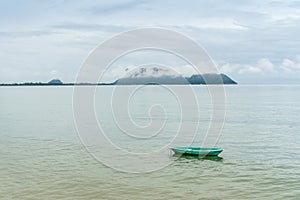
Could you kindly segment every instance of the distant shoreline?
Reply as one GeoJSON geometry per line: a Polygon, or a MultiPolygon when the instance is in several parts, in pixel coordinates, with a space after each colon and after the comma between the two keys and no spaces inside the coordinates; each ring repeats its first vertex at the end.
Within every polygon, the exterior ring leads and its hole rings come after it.
{"type": "Polygon", "coordinates": [[[89,83],[69,83],[57,84],[41,83],[10,83],[6,84],[0,84],[0,86],[93,86],[97,85],[104,86],[110,85],[114,85],[116,84],[108,83],[101,83],[97,84],[89,83]]]}
{"type": "Polygon", "coordinates": [[[78,83],[78,84],[73,83],[57,84],[46,84],[48,83],[42,84],[29,84],[19,83],[15,83],[13,84],[0,84],[0,87],[19,87],[36,86],[122,86],[139,85],[149,85],[153,86],[158,85],[238,85],[236,84],[126,84],[128,85],[113,84],[107,83],[109,84],[104,83],[94,84],[82,84],[78,83]]]}
{"type": "Polygon", "coordinates": [[[234,81],[225,74],[195,74],[190,77],[179,77],[167,76],[151,77],[153,76],[147,77],[144,76],[140,77],[129,77],[117,79],[116,81],[109,83],[90,83],[86,82],[78,83],[64,83],[58,79],[54,79],[46,83],[40,82],[36,82],[14,83],[4,83],[0,84],[0,86],[97,86],[120,85],[234,85],[238,83],[234,81]]]}

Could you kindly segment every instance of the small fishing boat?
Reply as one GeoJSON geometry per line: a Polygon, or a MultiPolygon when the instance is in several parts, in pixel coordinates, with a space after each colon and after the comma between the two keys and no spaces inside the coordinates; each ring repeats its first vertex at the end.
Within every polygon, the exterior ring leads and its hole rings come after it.
{"type": "Polygon", "coordinates": [[[175,147],[170,147],[171,150],[176,154],[182,154],[198,156],[218,156],[223,150],[224,149],[218,148],[203,148],[197,147],[181,146],[177,146],[175,147]]]}

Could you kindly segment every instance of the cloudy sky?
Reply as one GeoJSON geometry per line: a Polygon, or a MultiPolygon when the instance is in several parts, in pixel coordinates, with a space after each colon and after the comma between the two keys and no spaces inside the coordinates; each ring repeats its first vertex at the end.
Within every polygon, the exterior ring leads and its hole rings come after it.
{"type": "MultiPolygon", "coordinates": [[[[34,81],[46,82],[53,78],[59,78],[65,82],[73,82],[82,64],[92,50],[104,41],[119,33],[137,28],[158,27],[170,29],[191,37],[205,48],[222,73],[225,73],[240,83],[251,84],[267,83],[288,84],[300,84],[300,1],[276,0],[251,0],[247,1],[233,0],[217,0],[207,1],[197,0],[185,1],[173,0],[168,1],[122,0],[99,1],[85,0],[80,1],[62,0],[53,0],[43,1],[35,0],[19,1],[15,0],[5,1],[1,0],[0,5],[0,82],[4,83],[34,81]]],[[[126,65],[133,65],[128,58],[126,65]]],[[[175,65],[183,63],[171,63],[175,65]]]]}

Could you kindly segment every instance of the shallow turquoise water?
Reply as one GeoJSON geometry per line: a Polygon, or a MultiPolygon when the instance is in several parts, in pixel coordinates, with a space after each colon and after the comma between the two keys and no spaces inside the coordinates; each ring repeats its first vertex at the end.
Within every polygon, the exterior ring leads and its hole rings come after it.
{"type": "MultiPolygon", "coordinates": [[[[173,163],[169,166],[151,173],[135,174],[120,172],[108,167],[97,161],[89,154],[81,144],[75,129],[72,110],[72,87],[0,87],[0,199],[173,199],[253,199],[300,199],[300,145],[300,125],[299,121],[300,105],[300,86],[226,86],[227,100],[226,120],[222,134],[217,145],[225,149],[221,155],[222,159],[198,159],[187,157],[182,157],[177,160],[173,157],[168,157],[173,163]]],[[[148,123],[149,119],[145,109],[155,100],[159,103],[167,102],[166,110],[170,124],[159,138],[150,143],[127,140],[120,138],[120,134],[106,115],[109,109],[106,98],[111,91],[111,87],[98,88],[96,109],[102,121],[105,130],[110,132],[112,140],[125,148],[137,148],[141,150],[145,148],[162,145],[168,142],[175,130],[178,122],[178,112],[176,102],[163,95],[163,91],[155,90],[155,86],[150,86],[134,101],[132,115],[138,124],[144,125],[148,123]]],[[[202,114],[200,125],[200,130],[205,131],[210,118],[210,108],[209,99],[204,86],[193,87],[199,94],[198,98],[202,114]]],[[[191,123],[190,118],[182,123],[191,123]]]]}

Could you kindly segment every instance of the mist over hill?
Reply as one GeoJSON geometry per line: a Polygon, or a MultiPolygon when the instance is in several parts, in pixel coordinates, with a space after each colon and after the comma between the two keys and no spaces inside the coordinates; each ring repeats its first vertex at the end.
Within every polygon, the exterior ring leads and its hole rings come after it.
{"type": "Polygon", "coordinates": [[[216,74],[212,73],[200,74],[194,74],[189,77],[185,77],[175,72],[164,68],[156,67],[143,67],[135,70],[129,73],[123,78],[118,79],[114,84],[119,85],[130,85],[153,84],[151,85],[158,84],[177,84],[181,85],[188,84],[238,84],[235,82],[231,78],[224,74],[216,74]]]}

